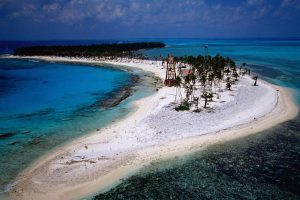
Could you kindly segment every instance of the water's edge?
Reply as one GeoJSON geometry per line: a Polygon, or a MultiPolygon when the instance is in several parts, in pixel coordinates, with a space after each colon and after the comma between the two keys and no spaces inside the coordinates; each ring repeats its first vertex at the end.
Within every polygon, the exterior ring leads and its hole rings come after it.
{"type": "Polygon", "coordinates": [[[270,129],[248,136],[228,142],[210,146],[205,149],[183,157],[176,157],[172,159],[162,161],[154,162],[149,166],[142,168],[139,172],[125,180],[119,185],[104,193],[91,197],[83,198],[96,200],[105,199],[214,199],[251,199],[255,198],[264,199],[299,199],[300,195],[298,188],[300,187],[300,138],[299,125],[300,117],[278,125],[270,129]]]}
{"type": "MultiPolygon", "coordinates": [[[[113,68],[129,72],[131,75],[131,82],[126,84],[122,87],[108,94],[109,98],[101,101],[96,101],[92,106],[99,106],[103,109],[109,109],[107,110],[115,109],[118,105],[129,104],[130,109],[124,115],[124,113],[116,119],[114,119],[109,123],[104,125],[104,127],[116,121],[121,120],[135,110],[132,106],[132,103],[136,100],[140,99],[149,95],[153,94],[159,86],[158,81],[161,83],[161,80],[157,77],[156,77],[151,73],[140,70],[135,68],[119,66],[120,65],[100,64],[92,64],[76,62],[54,62],[61,64],[79,64],[83,66],[92,67],[104,67],[113,68]],[[142,91],[146,89],[148,91],[142,91]]],[[[28,168],[29,168],[37,162],[43,157],[45,157],[68,143],[72,142],[82,137],[86,137],[96,131],[98,131],[103,127],[99,127],[99,129],[83,134],[82,136],[78,136],[67,141],[65,141],[58,145],[52,148],[48,151],[44,153],[40,156],[29,161],[25,168],[21,169],[18,173],[19,174],[28,168]]],[[[6,185],[5,191],[8,191],[11,185],[15,184],[13,183],[6,185]]],[[[49,63],[49,62],[42,60],[36,59],[42,62],[49,63]]],[[[4,194],[0,193],[0,197],[4,194]]],[[[20,175],[16,175],[17,178],[20,175]]],[[[53,63],[52,60],[50,63],[53,63]]]]}

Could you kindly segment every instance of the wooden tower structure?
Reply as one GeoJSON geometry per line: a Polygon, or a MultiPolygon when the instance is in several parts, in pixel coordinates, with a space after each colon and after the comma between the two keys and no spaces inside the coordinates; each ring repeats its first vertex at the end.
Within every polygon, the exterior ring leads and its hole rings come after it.
{"type": "Polygon", "coordinates": [[[174,61],[174,57],[172,55],[168,55],[167,62],[166,75],[165,82],[164,82],[166,86],[167,86],[171,87],[175,85],[176,73],[176,65],[174,61]]]}

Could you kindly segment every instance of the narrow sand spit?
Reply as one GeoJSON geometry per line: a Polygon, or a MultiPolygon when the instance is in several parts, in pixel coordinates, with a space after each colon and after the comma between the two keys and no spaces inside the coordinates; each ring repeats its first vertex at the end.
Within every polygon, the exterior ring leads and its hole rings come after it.
{"type": "MultiPolygon", "coordinates": [[[[174,107],[175,89],[164,87],[154,94],[135,102],[135,110],[127,117],[104,128],[99,131],[78,139],[49,154],[44,156],[17,177],[17,182],[10,192],[10,196],[15,199],[76,199],[95,192],[104,191],[119,183],[120,179],[128,177],[144,166],[154,161],[191,153],[204,148],[212,144],[228,141],[261,131],[293,118],[298,114],[298,109],[289,90],[284,88],[272,85],[263,81],[259,81],[259,87],[252,86],[253,82],[250,77],[245,77],[240,80],[238,85],[234,85],[232,91],[222,91],[219,98],[209,104],[210,109],[203,110],[199,113],[187,112],[175,112],[174,107]]],[[[105,63],[138,68],[151,72],[163,79],[165,71],[158,62],[149,61],[137,62],[126,62],[117,61],[111,62],[101,61],[105,63]]],[[[48,61],[92,63],[96,64],[100,61],[83,59],[76,59],[52,57],[25,57],[32,59],[42,59],[48,61]]]]}

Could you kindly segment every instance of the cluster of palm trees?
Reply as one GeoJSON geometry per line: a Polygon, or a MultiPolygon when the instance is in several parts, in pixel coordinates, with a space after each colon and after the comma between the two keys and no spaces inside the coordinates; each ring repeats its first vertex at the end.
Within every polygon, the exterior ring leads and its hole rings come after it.
{"type": "Polygon", "coordinates": [[[196,111],[200,111],[199,106],[199,100],[203,99],[204,103],[203,107],[207,109],[208,102],[213,100],[213,97],[219,97],[218,91],[219,93],[224,89],[231,90],[232,85],[237,83],[239,77],[243,76],[246,74],[250,74],[250,70],[246,68],[246,63],[243,63],[238,70],[236,64],[233,60],[229,58],[225,58],[219,54],[213,57],[211,56],[204,56],[200,55],[196,57],[192,56],[178,57],[174,57],[174,61],[176,62],[177,69],[179,73],[176,78],[175,83],[176,90],[175,103],[178,95],[180,98],[180,104],[174,109],[179,110],[189,110],[193,104],[196,111]],[[182,71],[189,72],[187,73],[182,73],[182,71]],[[181,95],[183,91],[184,95],[181,95]]]}

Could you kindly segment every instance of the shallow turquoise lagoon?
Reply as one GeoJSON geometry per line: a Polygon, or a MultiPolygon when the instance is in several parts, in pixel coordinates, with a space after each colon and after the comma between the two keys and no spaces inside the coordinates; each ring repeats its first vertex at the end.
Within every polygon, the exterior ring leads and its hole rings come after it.
{"type": "Polygon", "coordinates": [[[152,89],[147,85],[145,80],[141,80],[137,83],[137,75],[145,79],[144,74],[138,70],[131,71],[118,69],[111,66],[87,66],[76,64],[46,63],[35,60],[0,59],[0,162],[0,192],[4,190],[6,185],[11,182],[17,173],[28,166],[35,159],[58,146],[79,136],[101,128],[107,124],[124,116],[132,109],[131,101],[151,93],[152,89]],[[106,107],[111,99],[121,98],[118,93],[127,87],[132,87],[133,95],[128,98],[115,107],[106,107]]]}

